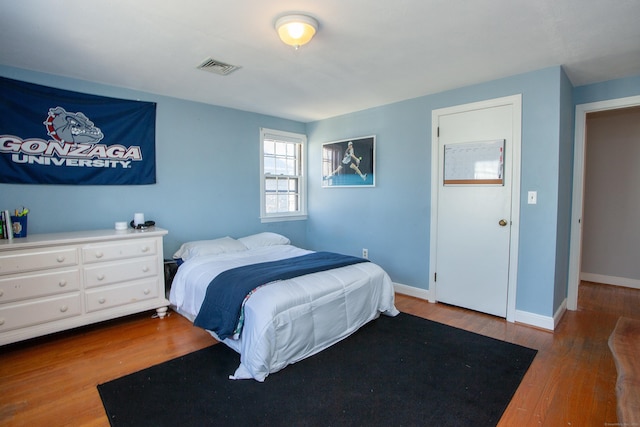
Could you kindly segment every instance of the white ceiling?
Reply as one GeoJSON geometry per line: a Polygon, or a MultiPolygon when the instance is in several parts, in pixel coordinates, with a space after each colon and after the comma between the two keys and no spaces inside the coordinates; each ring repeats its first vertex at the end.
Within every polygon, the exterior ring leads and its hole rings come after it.
{"type": "Polygon", "coordinates": [[[574,86],[640,74],[640,0],[231,0],[0,0],[0,60],[1,64],[307,122],[561,64],[574,86]],[[317,18],[321,27],[312,42],[296,51],[279,41],[272,23],[285,12],[303,12],[317,18]],[[195,68],[207,57],[242,67],[225,77],[195,68]]]}

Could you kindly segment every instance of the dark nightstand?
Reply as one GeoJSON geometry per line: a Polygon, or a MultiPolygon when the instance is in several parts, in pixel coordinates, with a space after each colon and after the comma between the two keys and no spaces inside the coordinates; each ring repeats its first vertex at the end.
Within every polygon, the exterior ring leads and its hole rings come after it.
{"type": "Polygon", "coordinates": [[[176,261],[172,259],[164,259],[164,268],[165,290],[165,295],[168,300],[172,282],[178,268],[176,261]]]}

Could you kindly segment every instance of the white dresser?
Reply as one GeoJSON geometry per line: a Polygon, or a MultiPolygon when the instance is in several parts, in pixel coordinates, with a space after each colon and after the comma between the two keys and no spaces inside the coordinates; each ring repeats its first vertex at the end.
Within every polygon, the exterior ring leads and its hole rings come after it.
{"type": "Polygon", "coordinates": [[[0,345],[6,344],[55,332],[169,305],[165,297],[163,258],[163,237],[168,231],[155,227],[142,231],[130,229],[122,231],[106,230],[34,235],[10,240],[0,240],[0,345]]]}

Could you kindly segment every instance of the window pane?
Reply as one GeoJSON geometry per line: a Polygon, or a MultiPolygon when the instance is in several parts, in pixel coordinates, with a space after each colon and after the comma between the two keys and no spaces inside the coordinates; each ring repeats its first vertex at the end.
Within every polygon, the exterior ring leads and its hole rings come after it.
{"type": "Polygon", "coordinates": [[[286,165],[286,159],[281,157],[279,157],[274,159],[274,160],[276,164],[276,173],[280,175],[287,174],[286,165]]]}
{"type": "Polygon", "coordinates": [[[264,154],[274,154],[275,150],[274,145],[275,147],[275,142],[271,140],[265,140],[264,143],[264,154]]]}
{"type": "Polygon", "coordinates": [[[264,156],[264,173],[267,174],[276,174],[276,170],[275,159],[276,158],[264,156]]]}
{"type": "Polygon", "coordinates": [[[290,212],[289,207],[288,200],[288,196],[286,195],[278,195],[277,199],[278,203],[277,211],[280,212],[290,212]]]}
{"type": "Polygon", "coordinates": [[[287,166],[286,173],[288,175],[294,175],[296,174],[296,170],[295,166],[296,162],[295,159],[289,158],[288,158],[286,162],[286,168],[287,166]]]}
{"type": "Polygon", "coordinates": [[[266,195],[265,200],[265,207],[266,213],[275,213],[278,211],[276,210],[277,204],[277,196],[275,195],[266,195]]]}
{"type": "Polygon", "coordinates": [[[298,199],[299,199],[297,195],[293,194],[294,195],[289,195],[289,210],[290,212],[294,212],[298,210],[299,209],[298,204],[298,199]]]}
{"type": "Polygon", "coordinates": [[[288,190],[288,180],[286,179],[279,179],[278,182],[277,188],[279,192],[287,192],[288,190]]]}
{"type": "Polygon", "coordinates": [[[266,179],[265,180],[265,189],[267,192],[271,192],[276,191],[277,187],[277,180],[274,178],[268,178],[266,179]]]}

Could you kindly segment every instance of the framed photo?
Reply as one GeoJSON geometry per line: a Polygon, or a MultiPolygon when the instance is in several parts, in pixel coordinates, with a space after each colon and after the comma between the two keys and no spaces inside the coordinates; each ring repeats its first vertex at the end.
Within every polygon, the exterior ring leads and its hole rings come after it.
{"type": "Polygon", "coordinates": [[[347,139],[324,143],[322,146],[322,187],[375,187],[375,135],[363,137],[347,139]]]}

